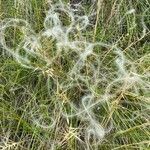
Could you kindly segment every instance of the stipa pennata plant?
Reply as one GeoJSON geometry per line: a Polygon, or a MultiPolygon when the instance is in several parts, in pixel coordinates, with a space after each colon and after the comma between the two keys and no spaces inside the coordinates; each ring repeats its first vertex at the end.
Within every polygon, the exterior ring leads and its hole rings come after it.
{"type": "Polygon", "coordinates": [[[21,142],[17,142],[13,141],[10,139],[9,140],[10,136],[9,138],[9,134],[7,131],[7,134],[3,136],[1,134],[0,147],[1,149],[4,150],[8,149],[9,150],[19,148],[19,146],[21,142]]]}
{"type": "MultiPolygon", "coordinates": [[[[121,48],[118,47],[116,43],[110,44],[98,41],[92,42],[86,38],[85,33],[87,29],[89,30],[92,25],[90,18],[97,14],[94,12],[88,16],[83,7],[77,4],[73,6],[67,5],[61,2],[51,5],[47,13],[43,23],[43,29],[38,34],[33,30],[31,25],[26,20],[13,18],[5,19],[0,23],[0,43],[7,54],[12,56],[21,66],[35,71],[39,71],[38,74],[42,74],[42,77],[47,79],[43,82],[46,84],[50,99],[41,101],[35,97],[40,93],[32,95],[32,91],[28,92],[32,100],[27,105],[24,109],[28,112],[27,114],[28,122],[36,128],[35,135],[44,131],[46,140],[48,137],[48,142],[52,143],[48,148],[56,149],[59,148],[64,148],[64,145],[71,140],[75,141],[80,144],[79,148],[90,149],[99,149],[99,146],[107,145],[111,145],[110,142],[119,143],[116,147],[122,142],[124,144],[133,142],[133,146],[137,146],[140,142],[135,143],[132,135],[126,135],[130,130],[139,129],[139,133],[144,130],[149,126],[149,118],[141,112],[144,110],[148,113],[149,107],[149,90],[150,86],[149,79],[149,75],[148,71],[140,73],[138,63],[132,62],[121,48]],[[15,44],[7,39],[7,32],[9,28],[18,29],[21,35],[20,40],[15,44]],[[76,120],[78,122],[75,127],[73,127],[76,120]],[[49,136],[49,132],[53,132],[53,135],[49,136]],[[141,104],[143,100],[145,104],[141,104]],[[53,85],[51,88],[51,82],[53,85]],[[114,139],[111,141],[108,139],[114,139]]],[[[135,9],[132,8],[126,12],[122,18],[116,24],[121,25],[127,15],[135,15],[135,9]]],[[[148,30],[143,21],[143,30],[141,39],[146,35],[148,30]]],[[[145,138],[142,143],[148,145],[147,134],[148,136],[148,131],[146,129],[145,138]]],[[[137,61],[143,62],[145,58],[142,58],[137,61]]],[[[149,55],[144,56],[149,58],[149,55]]]]}

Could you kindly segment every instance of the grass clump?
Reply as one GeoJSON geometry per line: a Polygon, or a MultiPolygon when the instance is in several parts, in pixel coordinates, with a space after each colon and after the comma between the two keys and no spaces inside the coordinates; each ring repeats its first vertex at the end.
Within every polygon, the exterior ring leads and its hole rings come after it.
{"type": "Polygon", "coordinates": [[[149,122],[150,94],[150,75],[149,33],[149,15],[148,11],[150,5],[148,1],[118,1],[114,0],[106,2],[102,0],[94,1],[87,3],[83,1],[62,1],[26,0],[25,2],[18,0],[15,1],[10,0],[6,1],[1,1],[0,10],[0,48],[1,52],[0,67],[0,127],[0,149],[17,149],[46,150],[50,149],[57,150],[93,150],[148,150],[150,142],[149,122]]]}

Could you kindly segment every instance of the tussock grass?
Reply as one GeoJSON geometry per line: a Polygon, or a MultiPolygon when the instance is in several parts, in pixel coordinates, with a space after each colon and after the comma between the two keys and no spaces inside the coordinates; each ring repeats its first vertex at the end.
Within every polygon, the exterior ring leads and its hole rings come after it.
{"type": "Polygon", "coordinates": [[[149,18],[149,12],[150,4],[147,0],[139,1],[121,1],[113,0],[108,2],[101,0],[88,2],[82,1],[64,1],[28,0],[24,1],[18,0],[15,1],[10,0],[6,1],[0,1],[0,52],[1,56],[0,63],[0,127],[0,149],[17,149],[46,150],[50,149],[55,150],[93,150],[144,150],[149,149],[150,140],[149,123],[150,105],[150,79],[149,18]]]}

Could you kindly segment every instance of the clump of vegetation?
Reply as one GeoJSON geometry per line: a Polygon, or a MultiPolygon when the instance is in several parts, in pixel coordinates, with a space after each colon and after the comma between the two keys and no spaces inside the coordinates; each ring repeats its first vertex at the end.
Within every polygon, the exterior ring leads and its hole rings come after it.
{"type": "Polygon", "coordinates": [[[149,35],[149,9],[150,3],[147,1],[120,1],[114,0],[106,2],[102,0],[92,1],[88,3],[84,1],[62,1],[28,0],[24,1],[18,0],[15,1],[9,0],[7,1],[1,1],[0,18],[0,47],[1,51],[0,88],[0,127],[1,125],[0,134],[0,148],[5,149],[16,149],[47,150],[51,149],[56,150],[111,150],[148,150],[150,141],[149,123],[150,93],[150,58],[149,43],[148,39],[149,35]]]}

